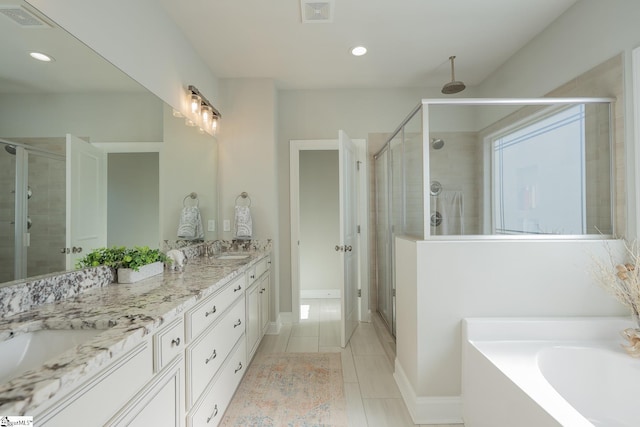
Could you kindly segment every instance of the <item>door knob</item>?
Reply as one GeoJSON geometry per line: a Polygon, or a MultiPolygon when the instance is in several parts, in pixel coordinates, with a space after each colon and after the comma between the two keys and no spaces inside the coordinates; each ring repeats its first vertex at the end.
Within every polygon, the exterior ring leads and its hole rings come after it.
{"type": "Polygon", "coordinates": [[[350,245],[348,246],[346,246],[345,249],[346,252],[351,252],[352,250],[352,246],[350,245]]]}
{"type": "Polygon", "coordinates": [[[340,246],[336,245],[335,247],[335,251],[340,252],[344,251],[345,250],[344,246],[340,246]]]}
{"type": "Polygon", "coordinates": [[[83,249],[81,248],[83,247],[75,247],[75,245],[72,249],[72,253],[81,253],[83,249]]]}

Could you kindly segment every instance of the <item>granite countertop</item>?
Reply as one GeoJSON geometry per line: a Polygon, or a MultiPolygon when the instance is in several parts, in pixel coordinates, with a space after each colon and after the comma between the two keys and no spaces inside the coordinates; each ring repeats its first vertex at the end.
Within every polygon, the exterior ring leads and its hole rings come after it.
{"type": "Polygon", "coordinates": [[[269,251],[247,251],[250,257],[240,260],[222,260],[215,258],[200,257],[189,259],[182,272],[165,271],[163,275],[156,276],[133,284],[114,284],[89,290],[77,296],[58,302],[40,305],[28,311],[0,320],[0,342],[24,332],[46,329],[98,329],[104,331],[77,347],[51,359],[39,369],[28,371],[20,376],[0,385],[0,415],[32,415],[48,400],[71,390],[107,365],[114,359],[135,346],[164,325],[181,316],[184,312],[243,272],[269,251]]]}

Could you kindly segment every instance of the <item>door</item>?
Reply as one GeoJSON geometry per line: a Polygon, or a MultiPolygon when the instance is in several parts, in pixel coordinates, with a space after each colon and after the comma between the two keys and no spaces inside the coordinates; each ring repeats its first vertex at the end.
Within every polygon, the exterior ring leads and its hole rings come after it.
{"type": "Polygon", "coordinates": [[[106,246],[107,224],[106,155],[99,149],[89,143],[67,133],[66,140],[66,191],[66,228],[67,232],[66,241],[67,254],[66,269],[73,269],[77,260],[93,249],[106,246]]]}
{"type": "Polygon", "coordinates": [[[340,242],[336,248],[340,257],[340,274],[339,278],[342,292],[341,305],[341,342],[342,348],[346,346],[358,323],[358,291],[357,287],[358,273],[358,266],[357,217],[357,181],[356,177],[357,169],[357,155],[355,145],[344,131],[339,131],[339,177],[340,184],[339,189],[340,211],[340,242]]]}

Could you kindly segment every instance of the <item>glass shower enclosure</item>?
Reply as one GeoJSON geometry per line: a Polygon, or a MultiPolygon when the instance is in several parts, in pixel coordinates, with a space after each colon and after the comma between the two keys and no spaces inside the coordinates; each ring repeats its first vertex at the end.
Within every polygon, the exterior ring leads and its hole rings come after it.
{"type": "Polygon", "coordinates": [[[374,155],[375,239],[375,284],[377,291],[377,310],[395,337],[395,237],[401,235],[421,240],[540,238],[599,238],[619,232],[624,224],[624,168],[612,168],[613,163],[624,163],[624,147],[615,139],[612,131],[624,117],[613,109],[614,98],[476,99],[424,99],[392,133],[381,150],[374,155]]]}
{"type": "Polygon", "coordinates": [[[33,146],[8,140],[0,140],[0,185],[2,189],[0,201],[0,283],[22,279],[65,269],[65,255],[59,250],[65,246],[66,220],[65,180],[66,176],[64,155],[33,146]]]}

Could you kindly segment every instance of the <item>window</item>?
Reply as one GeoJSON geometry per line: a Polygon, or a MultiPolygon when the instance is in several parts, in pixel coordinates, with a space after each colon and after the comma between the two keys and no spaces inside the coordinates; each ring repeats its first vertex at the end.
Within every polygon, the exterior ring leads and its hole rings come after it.
{"type": "Polygon", "coordinates": [[[516,129],[501,134],[491,139],[493,159],[493,217],[494,234],[560,234],[571,235],[584,234],[586,229],[585,184],[585,105],[579,104],[552,113],[516,129]]]}

